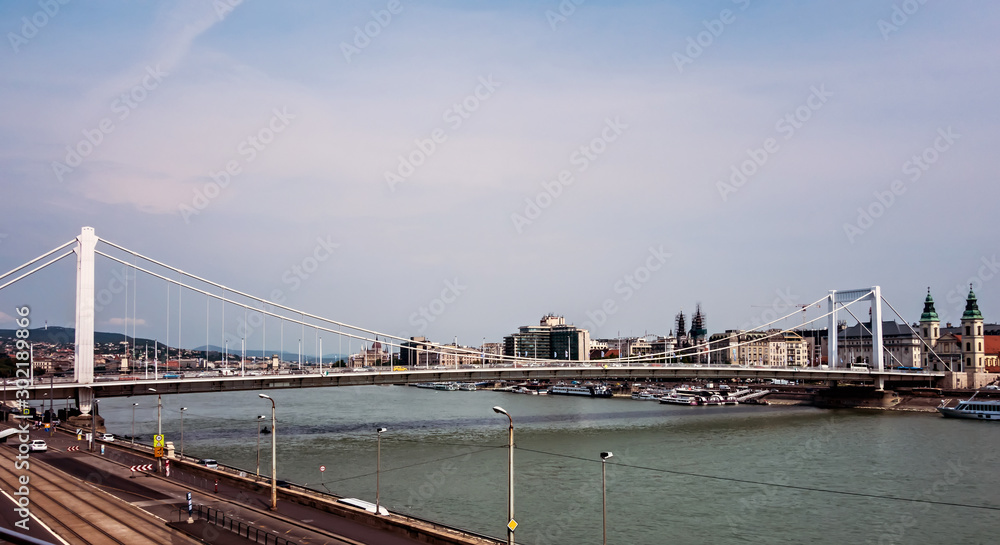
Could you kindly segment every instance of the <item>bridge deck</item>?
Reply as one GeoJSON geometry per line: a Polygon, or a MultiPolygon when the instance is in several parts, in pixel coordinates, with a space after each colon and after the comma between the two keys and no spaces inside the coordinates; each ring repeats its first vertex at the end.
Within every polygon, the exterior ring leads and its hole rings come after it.
{"type": "Polygon", "coordinates": [[[323,387],[406,384],[429,382],[467,382],[545,380],[584,381],[625,381],[707,379],[743,379],[813,381],[854,381],[873,382],[880,377],[887,383],[938,379],[945,375],[941,372],[887,371],[880,372],[840,369],[751,367],[730,365],[716,366],[682,366],[601,367],[491,367],[468,369],[444,369],[356,372],[339,370],[322,374],[284,374],[166,379],[104,381],[83,385],[72,382],[57,382],[29,387],[32,400],[48,399],[50,389],[55,400],[76,396],[77,389],[90,387],[98,398],[165,394],[323,387]],[[156,393],[148,390],[155,387],[156,393]]]}

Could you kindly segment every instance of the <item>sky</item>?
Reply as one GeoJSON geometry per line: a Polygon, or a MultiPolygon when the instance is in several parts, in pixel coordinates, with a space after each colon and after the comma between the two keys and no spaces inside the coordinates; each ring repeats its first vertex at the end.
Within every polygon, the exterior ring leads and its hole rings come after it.
{"type": "MultiPolygon", "coordinates": [[[[995,181],[998,133],[998,4],[972,1],[717,1],[271,2],[254,1],[68,2],[44,1],[2,3],[0,166],[4,211],[0,224],[0,268],[4,273],[94,227],[99,237],[217,283],[310,313],[387,333],[471,345],[494,341],[552,312],[600,337],[668,333],[677,313],[701,306],[711,333],[767,322],[838,290],[877,286],[908,323],[916,322],[929,286],[943,322],[959,320],[971,282],[987,322],[1000,320],[1000,266],[992,224],[1000,191],[995,181]]],[[[115,286],[114,263],[102,258],[98,267],[98,331],[116,331],[131,323],[137,335],[194,346],[228,337],[275,343],[275,323],[239,333],[239,313],[207,305],[202,295],[174,293],[168,310],[166,282],[140,274],[132,302],[115,286]]],[[[15,306],[31,305],[33,323],[73,326],[75,271],[72,256],[0,292],[0,327],[12,327],[15,306]]],[[[777,324],[788,328],[802,321],[801,314],[777,324]]]]}

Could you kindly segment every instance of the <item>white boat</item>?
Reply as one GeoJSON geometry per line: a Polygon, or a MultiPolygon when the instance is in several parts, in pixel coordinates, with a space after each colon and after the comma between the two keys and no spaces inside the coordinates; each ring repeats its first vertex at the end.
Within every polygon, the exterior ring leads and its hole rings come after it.
{"type": "Polygon", "coordinates": [[[954,407],[946,407],[947,401],[943,402],[937,409],[944,417],[955,418],[961,418],[983,420],[1000,420],[1000,401],[994,400],[976,400],[974,395],[966,401],[959,401],[958,405],[954,407]]]}
{"type": "Polygon", "coordinates": [[[699,404],[696,396],[686,394],[674,391],[658,399],[661,404],[673,404],[695,406],[699,404]]]}
{"type": "Polygon", "coordinates": [[[556,385],[549,388],[548,393],[552,395],[566,395],[592,397],[612,397],[612,391],[608,388],[604,386],[580,386],[556,385]]]}
{"type": "Polygon", "coordinates": [[[459,385],[455,383],[451,382],[441,382],[437,383],[434,383],[434,389],[436,390],[451,391],[455,391],[459,390],[459,385]]]}
{"type": "Polygon", "coordinates": [[[476,391],[477,387],[475,383],[459,383],[459,390],[464,391],[476,391]]]}

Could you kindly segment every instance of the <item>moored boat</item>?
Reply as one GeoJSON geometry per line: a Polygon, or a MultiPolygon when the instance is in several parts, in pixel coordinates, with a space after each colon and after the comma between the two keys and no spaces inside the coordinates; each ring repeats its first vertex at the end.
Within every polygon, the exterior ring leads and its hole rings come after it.
{"type": "Polygon", "coordinates": [[[996,400],[977,400],[974,395],[967,400],[961,401],[954,407],[946,407],[947,401],[936,409],[945,417],[952,418],[961,418],[981,420],[1000,420],[1000,401],[996,400]]]}

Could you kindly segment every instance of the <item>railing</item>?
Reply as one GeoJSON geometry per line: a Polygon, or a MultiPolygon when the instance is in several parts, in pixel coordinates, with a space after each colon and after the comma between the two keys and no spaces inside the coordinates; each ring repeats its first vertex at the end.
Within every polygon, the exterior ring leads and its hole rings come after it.
{"type": "MultiPolygon", "coordinates": [[[[255,527],[228,516],[221,510],[199,504],[193,508],[192,516],[205,520],[209,523],[259,544],[266,545],[295,545],[298,541],[292,541],[273,533],[255,527]]],[[[187,508],[180,508],[178,512],[178,523],[187,518],[187,508]]]]}

